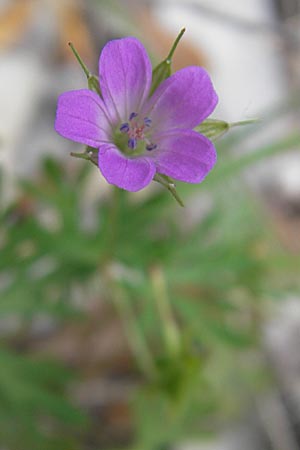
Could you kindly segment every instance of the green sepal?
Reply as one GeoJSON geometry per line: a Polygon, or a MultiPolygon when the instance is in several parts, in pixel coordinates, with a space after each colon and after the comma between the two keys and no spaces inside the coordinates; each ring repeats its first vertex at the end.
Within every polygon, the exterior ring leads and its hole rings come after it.
{"type": "Polygon", "coordinates": [[[173,196],[177,202],[181,207],[184,207],[184,203],[183,202],[179,196],[176,189],[174,181],[169,177],[165,175],[157,173],[156,173],[153,179],[155,181],[156,181],[166,188],[173,196]]]}
{"type": "Polygon", "coordinates": [[[73,152],[70,153],[70,155],[76,158],[84,159],[91,162],[98,167],[98,149],[88,146],[86,146],[85,151],[81,153],[73,152]]]}
{"type": "Polygon", "coordinates": [[[212,140],[214,140],[220,137],[228,131],[230,127],[229,123],[222,120],[210,119],[206,119],[206,120],[196,127],[195,130],[196,131],[203,135],[212,140]]]}
{"type": "Polygon", "coordinates": [[[150,91],[150,97],[153,93],[162,82],[163,81],[167,78],[171,76],[171,70],[172,58],[175,51],[179,42],[185,31],[184,27],[180,32],[175,41],[167,57],[159,64],[155,67],[152,73],[152,83],[150,91]]]}
{"type": "Polygon", "coordinates": [[[161,83],[163,81],[167,78],[171,76],[171,60],[165,59],[167,60],[162,61],[153,71],[152,76],[152,83],[150,92],[150,96],[154,93],[157,88],[161,83]]]}
{"type": "Polygon", "coordinates": [[[70,47],[74,55],[84,72],[87,78],[88,84],[88,88],[93,91],[97,93],[100,97],[101,95],[101,91],[99,83],[99,80],[97,76],[92,74],[89,70],[85,63],[83,61],[78,52],[74,46],[72,42],[67,43],[70,47]]]}
{"type": "Polygon", "coordinates": [[[95,92],[100,96],[101,96],[101,92],[100,88],[99,81],[98,77],[96,75],[90,74],[88,77],[88,88],[93,91],[95,92]]]}
{"type": "Polygon", "coordinates": [[[194,130],[205,136],[213,141],[219,138],[232,128],[239,126],[244,126],[250,124],[256,123],[259,119],[251,119],[237,122],[229,123],[225,121],[221,120],[213,119],[207,119],[194,129],[194,130]]]}

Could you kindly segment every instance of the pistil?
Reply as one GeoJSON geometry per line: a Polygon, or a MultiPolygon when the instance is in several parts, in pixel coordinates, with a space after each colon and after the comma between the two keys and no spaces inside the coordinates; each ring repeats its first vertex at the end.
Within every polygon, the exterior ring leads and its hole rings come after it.
{"type": "Polygon", "coordinates": [[[147,135],[149,135],[152,123],[152,120],[148,117],[144,117],[142,122],[137,119],[139,115],[135,112],[132,112],[129,117],[128,122],[122,123],[119,129],[122,133],[127,134],[129,138],[127,144],[130,149],[134,150],[137,148],[139,141],[144,141],[146,145],[145,146],[146,150],[150,151],[156,149],[157,145],[153,143],[148,139],[147,135]]]}

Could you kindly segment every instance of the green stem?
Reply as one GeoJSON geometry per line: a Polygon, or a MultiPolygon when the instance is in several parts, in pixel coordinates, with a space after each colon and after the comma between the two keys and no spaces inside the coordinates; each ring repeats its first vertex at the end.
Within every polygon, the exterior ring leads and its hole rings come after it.
{"type": "Polygon", "coordinates": [[[110,209],[108,219],[108,224],[109,230],[108,228],[107,249],[107,255],[108,259],[114,258],[114,253],[117,242],[118,228],[118,220],[120,204],[120,196],[121,192],[119,188],[115,186],[112,187],[112,192],[110,209]]]}
{"type": "Polygon", "coordinates": [[[154,297],[156,302],[157,308],[162,324],[162,328],[167,352],[172,356],[178,353],[180,349],[180,335],[172,310],[168,294],[165,278],[162,270],[159,266],[152,269],[151,274],[150,273],[154,293],[154,297]]]}
{"type": "Polygon", "coordinates": [[[112,300],[120,316],[123,323],[125,333],[130,347],[141,370],[148,377],[155,377],[156,369],[152,357],[145,340],[139,329],[135,315],[131,307],[129,300],[123,291],[115,285],[112,289],[112,300]]]}
{"type": "Polygon", "coordinates": [[[155,376],[155,365],[145,340],[138,326],[136,317],[127,294],[118,284],[118,282],[113,275],[112,271],[109,270],[111,262],[115,259],[114,253],[116,249],[118,232],[118,224],[120,208],[120,196],[122,193],[119,188],[113,186],[109,213],[108,211],[106,240],[107,244],[101,262],[101,266],[103,269],[104,279],[108,288],[110,297],[122,321],[127,340],[130,348],[135,358],[137,363],[141,370],[147,377],[151,376],[155,376]]]}
{"type": "Polygon", "coordinates": [[[171,61],[174,53],[178,45],[178,44],[186,30],[187,29],[183,28],[178,35],[169,53],[169,54],[166,59],[167,61],[171,61]]]}

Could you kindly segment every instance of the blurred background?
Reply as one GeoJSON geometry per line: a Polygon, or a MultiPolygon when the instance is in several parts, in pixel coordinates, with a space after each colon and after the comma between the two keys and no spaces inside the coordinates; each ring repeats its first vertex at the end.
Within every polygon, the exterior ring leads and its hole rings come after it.
{"type": "Polygon", "coordinates": [[[159,450],[300,450],[300,305],[299,301],[300,239],[300,4],[299,0],[39,0],[0,0],[0,450],[99,450],[104,449],[159,450]],[[177,184],[177,189],[186,206],[183,210],[161,186],[151,186],[137,195],[115,190],[103,180],[96,167],[70,157],[70,151],[83,151],[81,146],[58,137],[53,128],[57,97],[63,91],[86,87],[86,80],[67,44],[71,40],[90,69],[96,74],[100,49],[111,39],[134,34],[145,44],[155,65],[165,58],[182,26],[187,29],[174,57],[174,71],[187,65],[202,65],[210,72],[220,101],[213,117],[230,122],[258,118],[257,124],[233,128],[216,142],[219,163],[201,186],[177,184]]]}

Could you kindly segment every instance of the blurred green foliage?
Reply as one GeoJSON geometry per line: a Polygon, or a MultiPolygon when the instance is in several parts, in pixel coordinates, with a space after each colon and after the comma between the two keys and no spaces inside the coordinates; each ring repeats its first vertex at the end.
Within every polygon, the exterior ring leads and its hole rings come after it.
{"type": "MultiPolygon", "coordinates": [[[[141,382],[132,401],[132,419],[134,426],[134,441],[132,449],[151,450],[168,447],[173,442],[202,433],[212,433],[219,423],[236,415],[259,386],[265,384],[264,363],[259,354],[261,324],[264,320],[265,304],[275,291],[277,296],[298,288],[297,270],[294,277],[291,268],[299,265],[299,258],[292,257],[284,250],[273,236],[261,203],[253,197],[240,175],[242,170],[276,153],[291,149],[300,144],[299,134],[294,133],[246,154],[233,155],[228,149],[234,144],[231,136],[219,145],[219,162],[202,186],[180,185],[178,189],[185,199],[186,209],[180,208],[166,191],[160,187],[137,199],[134,195],[112,188],[110,197],[104,198],[86,212],[86,186],[92,169],[88,163],[79,160],[76,171],[68,170],[51,158],[45,160],[39,179],[22,181],[18,200],[0,210],[0,322],[13,318],[18,322],[13,332],[1,334],[0,367],[0,444],[14,450],[68,448],[85,448],[77,426],[84,426],[83,414],[71,404],[67,391],[73,379],[70,371],[54,363],[33,355],[25,344],[35,318],[42,314],[53,318],[57,324],[73,322],[81,314],[74,300],[74,291],[81,291],[83,299],[97,278],[100,297],[112,303],[122,318],[125,331],[141,375],[141,382]],[[86,213],[94,219],[91,228],[85,225],[86,213]]],[[[243,145],[244,133],[235,135],[235,145],[243,145]]]]}
{"type": "Polygon", "coordinates": [[[0,353],[1,368],[0,377],[0,443],[14,449],[48,449],[63,448],[75,449],[79,448],[73,436],[77,426],[82,426],[84,422],[84,414],[72,407],[67,400],[61,397],[65,386],[71,379],[71,374],[56,363],[32,358],[7,350],[2,349],[0,353]]]}

